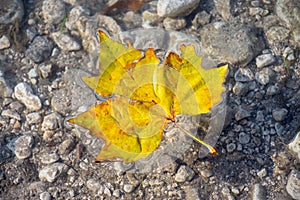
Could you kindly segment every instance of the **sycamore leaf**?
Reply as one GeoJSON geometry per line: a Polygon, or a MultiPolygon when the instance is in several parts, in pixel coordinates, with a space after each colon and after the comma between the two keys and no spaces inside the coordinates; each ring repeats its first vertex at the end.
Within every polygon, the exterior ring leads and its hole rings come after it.
{"type": "MultiPolygon", "coordinates": [[[[180,114],[191,115],[196,115],[210,112],[210,109],[221,100],[221,95],[224,90],[223,83],[229,66],[225,65],[217,68],[207,69],[202,68],[202,61],[201,57],[197,56],[193,46],[181,46],[181,56],[171,52],[161,64],[153,49],[149,48],[144,54],[130,45],[127,47],[109,38],[103,31],[99,30],[98,32],[100,40],[100,51],[99,76],[91,77],[82,77],[85,83],[100,95],[112,97],[108,100],[101,103],[91,108],[87,111],[68,121],[90,130],[91,135],[98,137],[104,140],[105,144],[95,160],[100,161],[110,160],[111,161],[117,161],[121,159],[126,163],[133,162],[150,155],[153,151],[157,149],[161,141],[164,129],[169,122],[175,123],[175,117],[180,114]]],[[[207,147],[212,154],[217,154],[214,148],[195,137],[187,131],[183,130],[194,139],[207,147]]]]}

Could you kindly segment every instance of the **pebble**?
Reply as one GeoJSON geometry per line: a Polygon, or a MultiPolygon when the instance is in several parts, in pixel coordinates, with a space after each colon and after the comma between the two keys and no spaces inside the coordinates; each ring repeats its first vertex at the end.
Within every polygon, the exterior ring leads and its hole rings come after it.
{"type": "Polygon", "coordinates": [[[292,170],[289,175],[288,177],[287,186],[286,184],[286,189],[290,196],[295,199],[300,199],[300,171],[296,170],[292,170]]]}
{"type": "Polygon", "coordinates": [[[24,8],[22,0],[8,0],[4,2],[6,3],[1,3],[0,6],[0,25],[5,24],[10,24],[19,23],[22,19],[24,15],[24,8]]]}
{"type": "Polygon", "coordinates": [[[59,145],[58,149],[60,154],[67,154],[74,149],[75,144],[74,143],[73,139],[69,139],[71,138],[65,140],[59,145]]]}
{"type": "Polygon", "coordinates": [[[265,177],[267,174],[267,170],[265,168],[261,169],[261,170],[257,172],[257,176],[261,178],[265,177]]]}
{"type": "Polygon", "coordinates": [[[67,33],[57,32],[53,32],[55,33],[51,33],[51,37],[58,46],[58,47],[64,51],[77,51],[81,49],[81,45],[71,36],[67,33]]]}
{"type": "Polygon", "coordinates": [[[42,163],[45,164],[51,164],[57,162],[60,158],[58,154],[56,153],[45,153],[41,155],[40,158],[42,163]]]}
{"type": "Polygon", "coordinates": [[[36,68],[33,68],[29,70],[28,75],[29,78],[37,78],[38,76],[38,72],[36,68]]]}
{"type": "Polygon", "coordinates": [[[246,65],[257,55],[262,51],[264,47],[264,43],[260,37],[257,37],[256,30],[251,27],[242,24],[234,23],[219,22],[215,22],[207,25],[200,29],[201,40],[203,47],[204,51],[209,57],[217,63],[221,63],[225,61],[234,64],[246,65]]]}
{"type": "Polygon", "coordinates": [[[238,108],[237,112],[235,113],[235,117],[236,121],[239,121],[246,118],[250,117],[251,115],[248,111],[242,108],[238,108]]]}
{"type": "Polygon", "coordinates": [[[215,7],[217,11],[222,17],[223,19],[228,20],[232,17],[232,15],[231,11],[233,6],[231,1],[229,0],[214,0],[215,7]]]}
{"type": "Polygon", "coordinates": [[[36,124],[40,122],[41,120],[41,115],[39,113],[35,112],[31,113],[30,113],[26,115],[26,120],[28,124],[36,124]]]}
{"type": "Polygon", "coordinates": [[[104,189],[103,187],[98,180],[94,179],[89,179],[88,181],[87,179],[86,186],[87,188],[92,191],[98,194],[102,194],[104,189]]]}
{"type": "Polygon", "coordinates": [[[299,160],[300,160],[300,132],[298,132],[294,139],[288,144],[289,149],[292,151],[297,155],[299,160]]]}
{"type": "Polygon", "coordinates": [[[178,182],[183,182],[192,180],[193,176],[194,178],[195,173],[192,169],[187,166],[184,165],[180,166],[180,167],[175,175],[175,181],[178,182]]]}
{"type": "Polygon", "coordinates": [[[288,110],[284,108],[277,108],[273,110],[272,113],[273,119],[279,122],[284,120],[286,117],[288,113],[288,110]]]}
{"type": "Polygon", "coordinates": [[[45,78],[49,77],[50,73],[51,75],[52,69],[52,64],[46,64],[46,65],[44,64],[39,67],[39,71],[40,71],[43,78],[45,78]]]}
{"type": "Polygon", "coordinates": [[[236,144],[234,143],[230,143],[226,145],[226,149],[228,153],[229,153],[233,152],[236,148],[236,144]]]}
{"type": "Polygon", "coordinates": [[[32,43],[31,43],[26,51],[26,53],[35,63],[39,63],[44,61],[49,58],[53,49],[54,45],[52,40],[51,40],[46,36],[38,36],[36,37],[35,37],[32,43]]]}
{"type": "Polygon", "coordinates": [[[300,14],[299,10],[300,2],[297,0],[278,0],[276,3],[275,10],[277,15],[292,32],[293,32],[294,40],[296,44],[296,45],[300,46],[300,14]]]}
{"type": "Polygon", "coordinates": [[[0,50],[2,50],[10,47],[10,45],[11,45],[9,40],[4,34],[0,39],[0,50]]]}
{"type": "Polygon", "coordinates": [[[283,58],[285,58],[290,61],[296,60],[295,59],[294,50],[290,47],[286,47],[283,52],[283,58]]]}
{"type": "Polygon", "coordinates": [[[239,135],[239,143],[244,144],[245,144],[249,143],[250,139],[250,136],[244,132],[241,132],[239,135]]]}
{"type": "Polygon", "coordinates": [[[279,88],[278,85],[272,85],[268,87],[266,93],[266,95],[271,96],[272,96],[278,93],[279,92],[279,88]]]}
{"type": "Polygon", "coordinates": [[[14,94],[16,98],[17,99],[26,106],[27,109],[31,111],[35,111],[40,110],[42,106],[41,101],[38,96],[34,95],[32,90],[30,86],[26,83],[22,82],[22,83],[17,84],[14,89],[14,94]]]}
{"type": "Polygon", "coordinates": [[[2,77],[0,77],[0,97],[4,98],[7,97],[11,97],[13,92],[13,90],[7,85],[6,80],[2,77]]]}
{"type": "Polygon", "coordinates": [[[265,54],[261,55],[257,57],[256,58],[256,66],[259,68],[261,68],[266,66],[271,65],[276,61],[275,57],[271,54],[265,54]]]}
{"type": "Polygon", "coordinates": [[[157,12],[158,16],[165,17],[173,17],[186,16],[190,14],[193,10],[197,8],[200,1],[201,0],[158,0],[157,7],[157,12]]]}
{"type": "Polygon", "coordinates": [[[29,135],[25,135],[20,137],[15,141],[14,146],[15,144],[15,154],[18,159],[25,159],[31,156],[33,143],[33,137],[29,135]]]}
{"type": "Polygon", "coordinates": [[[19,121],[21,120],[21,116],[15,111],[11,110],[3,110],[1,114],[1,116],[8,118],[15,119],[19,121]]]}
{"type": "Polygon", "coordinates": [[[261,122],[263,122],[265,120],[264,117],[264,112],[262,111],[257,111],[256,117],[256,121],[261,122]]]}
{"type": "Polygon", "coordinates": [[[254,76],[253,71],[252,73],[251,69],[247,68],[240,68],[235,72],[234,77],[235,81],[238,82],[248,82],[253,80],[254,76]]]}
{"type": "Polygon", "coordinates": [[[62,125],[62,121],[61,116],[57,113],[56,112],[45,116],[43,122],[42,121],[42,126],[41,130],[43,131],[50,130],[54,130],[61,127],[62,125]]]}
{"type": "Polygon", "coordinates": [[[45,191],[46,192],[43,192],[39,195],[40,199],[41,200],[51,200],[51,196],[49,192],[45,191]]]}
{"type": "Polygon", "coordinates": [[[256,183],[253,188],[252,195],[252,200],[267,200],[266,194],[266,190],[260,183],[256,183]]]}
{"type": "Polygon", "coordinates": [[[123,21],[126,27],[126,29],[132,29],[137,28],[142,26],[143,20],[141,16],[142,15],[137,14],[132,11],[127,11],[129,12],[126,12],[124,16],[123,16],[121,20],[123,21]]]}
{"type": "Polygon", "coordinates": [[[263,85],[267,85],[270,81],[270,80],[274,75],[274,74],[273,70],[272,70],[268,68],[265,68],[260,71],[255,73],[255,78],[257,82],[263,85]]]}
{"type": "Polygon", "coordinates": [[[281,136],[283,134],[284,128],[280,123],[276,122],[275,125],[275,130],[277,134],[277,135],[281,136]]]}
{"type": "Polygon", "coordinates": [[[129,184],[125,184],[123,188],[123,189],[126,193],[130,193],[134,191],[135,187],[133,185],[129,184]]]}
{"type": "Polygon", "coordinates": [[[121,193],[120,189],[115,189],[117,190],[114,190],[112,195],[117,198],[120,198],[121,197],[121,193]]]}
{"type": "Polygon", "coordinates": [[[263,16],[264,14],[264,9],[259,7],[250,7],[249,10],[249,14],[250,16],[254,16],[258,15],[263,16]]]}
{"type": "Polygon", "coordinates": [[[66,7],[63,1],[59,0],[44,0],[43,3],[42,7],[42,11],[43,17],[46,23],[55,25],[59,24],[63,21],[66,16],[66,7]]]}
{"type": "Polygon", "coordinates": [[[72,8],[68,15],[68,17],[65,24],[68,30],[73,31],[77,29],[76,27],[76,23],[82,15],[83,16],[89,16],[90,14],[90,10],[82,6],[74,6],[76,7],[72,8]]]}
{"type": "Polygon", "coordinates": [[[278,43],[278,41],[282,41],[286,40],[289,36],[290,31],[286,28],[281,26],[276,26],[278,25],[270,27],[267,31],[266,29],[266,36],[268,40],[271,45],[274,45],[278,43]]]}
{"type": "Polygon", "coordinates": [[[171,18],[166,18],[163,20],[163,24],[166,30],[179,30],[185,27],[186,25],[186,20],[183,18],[180,19],[180,18],[175,19],[171,18]]]}
{"type": "Polygon", "coordinates": [[[243,96],[248,93],[249,89],[249,85],[247,83],[237,82],[236,83],[233,88],[233,93],[237,95],[238,96],[243,96]]]}
{"type": "Polygon", "coordinates": [[[197,13],[192,21],[192,23],[197,29],[199,25],[202,26],[203,26],[209,23],[211,18],[211,14],[210,14],[205,11],[200,11],[202,12],[197,13]]]}
{"type": "Polygon", "coordinates": [[[197,187],[188,186],[183,188],[185,192],[185,198],[182,197],[181,199],[179,196],[179,199],[196,200],[200,200],[202,199],[197,187]]]}
{"type": "Polygon", "coordinates": [[[205,170],[201,170],[200,173],[202,177],[207,178],[211,177],[213,174],[212,170],[208,169],[203,169],[205,170]]]}
{"type": "Polygon", "coordinates": [[[45,182],[47,182],[46,181],[51,183],[57,180],[57,178],[63,175],[67,172],[69,168],[66,164],[58,162],[44,167],[39,171],[39,179],[45,182]]]}

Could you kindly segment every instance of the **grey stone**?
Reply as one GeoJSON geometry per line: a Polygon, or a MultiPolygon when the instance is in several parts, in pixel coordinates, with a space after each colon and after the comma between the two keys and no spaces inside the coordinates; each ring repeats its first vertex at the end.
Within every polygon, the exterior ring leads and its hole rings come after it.
{"type": "Polygon", "coordinates": [[[266,95],[271,96],[277,94],[279,92],[279,88],[278,85],[272,85],[268,87],[266,93],[266,95]]]}
{"type": "Polygon", "coordinates": [[[57,32],[53,32],[55,33],[51,33],[51,37],[58,46],[58,47],[64,51],[76,51],[81,49],[81,45],[71,36],[67,33],[57,32]]]}
{"type": "Polygon", "coordinates": [[[89,16],[90,14],[90,10],[85,7],[81,6],[74,6],[76,7],[72,8],[68,15],[68,17],[65,24],[68,30],[73,31],[77,29],[76,27],[76,23],[82,15],[83,16],[89,16]]]}
{"type": "Polygon", "coordinates": [[[35,112],[31,113],[30,113],[26,115],[26,120],[28,124],[35,124],[40,122],[41,120],[41,115],[39,113],[35,112]]]}
{"type": "Polygon", "coordinates": [[[30,86],[26,83],[22,82],[22,83],[17,84],[14,89],[14,94],[17,99],[26,106],[26,108],[30,111],[35,111],[40,110],[42,106],[41,101],[38,96],[34,95],[32,90],[30,86]]]}
{"type": "Polygon", "coordinates": [[[121,193],[120,189],[115,189],[117,190],[114,190],[112,195],[117,198],[121,197],[121,193]]]}
{"type": "Polygon", "coordinates": [[[216,23],[209,24],[205,26],[200,30],[201,40],[203,45],[204,51],[209,57],[217,63],[221,63],[225,61],[234,64],[238,64],[245,65],[251,61],[264,47],[264,43],[258,35],[257,30],[245,25],[241,24],[230,23],[222,22],[214,22],[216,23]]]}
{"type": "Polygon", "coordinates": [[[29,70],[28,75],[29,78],[37,78],[38,76],[38,70],[37,72],[36,68],[33,68],[29,70]]]}
{"type": "Polygon", "coordinates": [[[57,180],[58,177],[63,176],[67,172],[69,168],[66,164],[62,163],[53,163],[53,164],[43,167],[39,172],[39,179],[45,182],[47,181],[48,182],[52,183],[57,180]]]}
{"type": "Polygon", "coordinates": [[[197,13],[194,18],[192,22],[193,25],[197,28],[199,27],[197,26],[203,26],[209,23],[211,18],[211,14],[207,13],[206,11],[202,11],[202,12],[197,13]]]}
{"type": "Polygon", "coordinates": [[[260,68],[273,64],[276,61],[275,57],[271,54],[263,54],[257,57],[256,58],[256,65],[259,69],[260,68]]]}
{"type": "Polygon", "coordinates": [[[125,184],[123,188],[126,193],[130,193],[134,191],[135,187],[133,185],[129,184],[125,184]]]}
{"type": "Polygon", "coordinates": [[[143,25],[141,25],[145,28],[149,28],[153,26],[157,26],[157,24],[161,21],[162,21],[163,18],[158,16],[156,12],[152,12],[148,10],[146,10],[142,13],[143,19],[143,25]]]}
{"type": "Polygon", "coordinates": [[[201,170],[200,173],[202,177],[207,178],[211,177],[213,174],[212,170],[208,169],[203,169],[205,170],[201,170]]]}
{"type": "Polygon", "coordinates": [[[57,25],[57,24],[61,23],[66,16],[66,10],[64,2],[60,0],[44,0],[43,3],[42,7],[42,11],[43,17],[46,23],[51,24],[57,25]]]}
{"type": "Polygon", "coordinates": [[[249,89],[249,85],[247,83],[237,82],[236,83],[233,88],[233,93],[237,95],[238,96],[243,96],[248,93],[249,89]]]}
{"type": "Polygon", "coordinates": [[[175,181],[178,182],[182,182],[189,181],[194,177],[195,173],[192,169],[187,166],[183,165],[181,166],[180,167],[175,175],[175,181]]]}
{"type": "Polygon", "coordinates": [[[263,111],[257,111],[256,117],[256,121],[257,121],[261,122],[265,120],[264,118],[264,114],[263,111]]]}
{"type": "Polygon", "coordinates": [[[49,192],[45,191],[46,192],[43,192],[39,195],[40,199],[41,200],[51,200],[51,196],[49,192]]]}
{"type": "Polygon", "coordinates": [[[5,36],[2,36],[0,39],[0,50],[2,50],[10,47],[10,43],[9,39],[5,36]]]}
{"type": "Polygon", "coordinates": [[[256,183],[253,188],[252,195],[252,200],[267,200],[266,194],[266,190],[261,184],[257,183],[256,183]]]}
{"type": "Polygon", "coordinates": [[[250,139],[250,137],[247,133],[243,132],[242,131],[239,135],[239,143],[244,144],[245,144],[249,143],[250,139]]]}
{"type": "Polygon", "coordinates": [[[50,130],[54,130],[58,128],[62,127],[62,121],[61,116],[57,113],[52,113],[50,114],[45,116],[43,122],[42,121],[42,126],[41,130],[43,131],[50,130]]]}
{"type": "Polygon", "coordinates": [[[15,119],[19,121],[21,120],[21,116],[15,111],[7,109],[8,110],[3,110],[1,114],[1,116],[8,118],[10,118],[15,119]]]}
{"type": "Polygon", "coordinates": [[[15,144],[15,154],[18,159],[23,159],[27,158],[31,155],[32,151],[33,141],[33,137],[29,135],[25,135],[20,137],[15,141],[14,146],[15,144]]]}
{"type": "Polygon", "coordinates": [[[1,26],[3,24],[7,25],[8,24],[12,24],[16,22],[20,22],[22,19],[24,14],[24,10],[23,3],[21,0],[8,0],[4,2],[4,0],[0,5],[0,22],[1,26]]]}
{"type": "Polygon", "coordinates": [[[276,26],[278,25],[270,27],[267,31],[266,29],[266,36],[268,40],[271,45],[274,45],[278,43],[278,41],[282,41],[286,40],[289,36],[289,32],[290,32],[287,28],[280,26],[276,26]]]}
{"type": "Polygon", "coordinates": [[[232,18],[233,17],[231,12],[232,8],[232,1],[228,0],[214,0],[215,7],[217,11],[222,17],[223,19],[228,20],[232,18]]]}
{"type": "Polygon", "coordinates": [[[35,63],[39,63],[44,61],[49,58],[53,49],[54,45],[53,46],[53,41],[48,38],[47,36],[39,36],[35,37],[32,43],[31,43],[26,51],[26,53],[35,63]]]}
{"type": "Polygon", "coordinates": [[[294,139],[288,144],[289,149],[292,151],[297,155],[299,160],[300,160],[300,132],[298,132],[294,139]]]}
{"type": "Polygon", "coordinates": [[[88,181],[87,179],[86,186],[87,188],[92,191],[99,194],[100,192],[100,194],[103,193],[104,188],[103,187],[98,180],[94,179],[89,179],[88,181]]]}
{"type": "Polygon", "coordinates": [[[141,15],[137,14],[132,11],[127,11],[129,12],[126,12],[124,16],[121,18],[123,19],[121,19],[126,27],[126,29],[131,29],[139,27],[141,27],[143,22],[141,15]]]}
{"type": "Polygon", "coordinates": [[[300,198],[300,171],[296,170],[292,170],[289,175],[286,187],[286,189],[290,196],[295,199],[299,200],[300,198]]]}
{"type": "Polygon", "coordinates": [[[4,98],[7,97],[11,97],[11,96],[13,92],[13,91],[7,84],[6,80],[2,77],[0,77],[0,97],[4,98]]]}
{"type": "Polygon", "coordinates": [[[276,133],[280,136],[283,134],[284,128],[280,123],[276,122],[274,128],[275,126],[275,129],[276,133]]]}
{"type": "Polygon", "coordinates": [[[277,108],[273,110],[272,113],[273,119],[277,121],[283,121],[287,115],[288,114],[288,110],[284,108],[277,108]]]}
{"type": "Polygon", "coordinates": [[[179,18],[175,19],[171,18],[166,18],[163,20],[163,24],[166,30],[179,30],[185,27],[186,25],[186,20],[183,18],[179,18]]]}
{"type": "Polygon", "coordinates": [[[45,164],[50,164],[54,163],[59,160],[60,157],[59,156],[57,153],[45,153],[41,155],[40,158],[42,163],[45,164]]]}
{"type": "Polygon", "coordinates": [[[184,199],[189,200],[200,200],[202,199],[197,188],[197,187],[188,186],[183,188],[185,192],[185,196],[186,195],[184,199]]]}
{"type": "Polygon", "coordinates": [[[296,44],[296,45],[300,46],[300,11],[299,13],[300,5],[300,1],[296,0],[279,0],[276,2],[276,6],[275,9],[278,16],[291,31],[293,32],[294,40],[296,44]]]}
{"type": "Polygon", "coordinates": [[[263,85],[267,85],[270,81],[271,78],[275,75],[274,71],[268,68],[265,68],[260,71],[255,73],[255,78],[257,82],[263,85]]]}
{"type": "Polygon", "coordinates": [[[194,9],[196,9],[200,1],[201,0],[158,0],[157,7],[157,12],[159,16],[164,17],[171,17],[186,16],[190,14],[194,9]]]}
{"type": "Polygon", "coordinates": [[[252,73],[251,69],[247,68],[240,68],[235,72],[234,77],[235,81],[240,82],[248,82],[253,80],[254,76],[253,71],[252,73]]]}
{"type": "Polygon", "coordinates": [[[13,153],[8,147],[4,146],[0,146],[0,164],[1,164],[5,162],[12,157],[13,157],[13,153]]]}
{"type": "Polygon", "coordinates": [[[236,121],[239,121],[246,118],[250,117],[251,115],[248,111],[242,108],[238,108],[237,112],[235,113],[235,117],[236,121]]]}
{"type": "Polygon", "coordinates": [[[43,78],[46,78],[51,74],[52,70],[52,64],[50,64],[44,65],[44,64],[40,66],[39,69],[43,78]]]}
{"type": "Polygon", "coordinates": [[[233,152],[236,148],[236,144],[234,143],[230,143],[226,145],[226,149],[228,153],[229,153],[233,152]]]}
{"type": "Polygon", "coordinates": [[[75,144],[74,143],[73,139],[66,139],[66,140],[62,142],[59,146],[59,153],[62,154],[67,154],[74,149],[75,144]]]}

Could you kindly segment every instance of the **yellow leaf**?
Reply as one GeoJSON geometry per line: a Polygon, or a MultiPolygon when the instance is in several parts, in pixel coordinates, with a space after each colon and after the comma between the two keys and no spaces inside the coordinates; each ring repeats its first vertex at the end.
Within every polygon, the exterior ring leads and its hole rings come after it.
{"type": "MultiPolygon", "coordinates": [[[[99,104],[69,121],[90,130],[91,134],[104,140],[105,145],[96,158],[96,161],[110,160],[111,161],[122,160],[126,163],[133,162],[150,155],[159,145],[162,139],[163,130],[169,122],[175,123],[175,118],[178,114],[195,115],[211,112],[209,110],[221,100],[221,95],[224,90],[223,84],[228,69],[227,65],[221,67],[210,69],[206,69],[202,68],[202,58],[196,55],[195,51],[193,46],[182,46],[181,51],[181,56],[174,53],[170,53],[162,64],[155,54],[154,50],[150,48],[143,54],[132,46],[126,47],[121,44],[110,39],[103,31],[99,30],[100,46],[100,51],[99,76],[93,77],[83,77],[84,82],[99,94],[105,96],[110,96],[114,95],[115,97],[99,104]]],[[[194,139],[207,147],[212,154],[216,153],[214,148],[195,137],[185,130],[184,131],[194,139]]]]}

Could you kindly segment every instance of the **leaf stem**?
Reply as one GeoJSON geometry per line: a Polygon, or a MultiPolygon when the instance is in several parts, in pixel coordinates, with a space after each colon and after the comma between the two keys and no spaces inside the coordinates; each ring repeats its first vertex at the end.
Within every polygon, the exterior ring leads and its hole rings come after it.
{"type": "Polygon", "coordinates": [[[218,154],[214,147],[212,147],[212,146],[208,144],[196,137],[191,133],[187,130],[182,127],[176,123],[174,122],[175,125],[179,128],[185,133],[193,139],[207,148],[212,155],[214,156],[218,154]]]}

